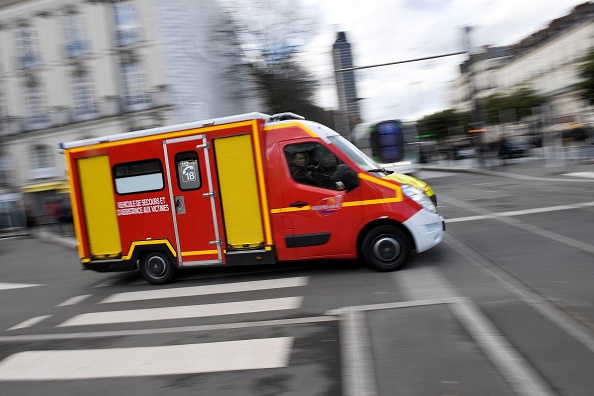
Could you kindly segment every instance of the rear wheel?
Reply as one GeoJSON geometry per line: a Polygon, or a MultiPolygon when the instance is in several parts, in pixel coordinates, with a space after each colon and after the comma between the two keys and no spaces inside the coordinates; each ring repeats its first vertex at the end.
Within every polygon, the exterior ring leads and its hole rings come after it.
{"type": "Polygon", "coordinates": [[[152,284],[166,284],[173,280],[175,273],[175,266],[170,261],[165,254],[158,252],[153,252],[143,256],[140,261],[140,272],[143,278],[152,284]]]}
{"type": "Polygon", "coordinates": [[[366,236],[362,245],[362,253],[368,265],[378,271],[393,271],[401,269],[406,263],[410,254],[411,248],[410,242],[406,234],[395,226],[384,225],[372,229],[366,236]]]}

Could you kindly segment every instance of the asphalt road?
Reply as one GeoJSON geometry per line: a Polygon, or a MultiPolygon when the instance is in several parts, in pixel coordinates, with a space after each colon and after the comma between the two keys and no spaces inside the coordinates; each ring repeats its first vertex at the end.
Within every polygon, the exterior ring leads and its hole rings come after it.
{"type": "Polygon", "coordinates": [[[0,285],[0,395],[30,395],[54,393],[64,395],[190,395],[408,395],[431,394],[456,395],[592,395],[594,348],[594,184],[576,181],[520,180],[484,175],[440,172],[422,175],[437,192],[440,212],[447,220],[445,241],[433,250],[416,255],[404,270],[393,273],[376,273],[357,262],[318,262],[233,269],[209,269],[184,271],[176,283],[159,287],[149,285],[134,274],[101,274],[79,270],[75,250],[31,238],[0,239],[3,276],[0,285]]]}

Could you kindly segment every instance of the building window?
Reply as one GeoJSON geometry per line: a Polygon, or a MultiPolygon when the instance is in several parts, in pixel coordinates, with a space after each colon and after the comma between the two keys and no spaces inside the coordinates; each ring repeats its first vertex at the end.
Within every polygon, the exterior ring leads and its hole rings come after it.
{"type": "Polygon", "coordinates": [[[114,7],[116,30],[116,41],[118,46],[125,46],[137,43],[140,39],[139,28],[136,17],[134,5],[127,3],[116,3],[114,7]]]}
{"type": "Polygon", "coordinates": [[[3,99],[4,99],[2,92],[0,90],[0,133],[3,132],[6,127],[6,121],[7,123],[6,117],[4,101],[3,99]]]}
{"type": "Polygon", "coordinates": [[[152,160],[139,161],[119,164],[114,166],[113,170],[116,189],[117,194],[129,194],[162,190],[164,187],[164,179],[161,161],[157,159],[150,159],[152,160]]]}
{"type": "Polygon", "coordinates": [[[7,186],[9,183],[10,165],[9,167],[10,161],[8,157],[8,156],[4,154],[0,154],[0,186],[7,186]]]}
{"type": "Polygon", "coordinates": [[[126,110],[132,111],[145,109],[149,107],[149,99],[144,88],[144,77],[139,63],[137,62],[122,64],[122,70],[125,94],[124,102],[126,110]]]}
{"type": "Polygon", "coordinates": [[[45,102],[40,87],[37,85],[29,85],[25,87],[25,97],[24,95],[27,118],[27,125],[28,129],[39,129],[44,128],[48,125],[49,121],[47,113],[45,110],[45,102]]]}
{"type": "Polygon", "coordinates": [[[93,118],[97,113],[95,103],[93,100],[93,88],[89,74],[84,73],[73,76],[72,81],[72,85],[75,108],[75,116],[77,120],[93,118]]]}
{"type": "Polygon", "coordinates": [[[38,66],[38,57],[35,33],[30,27],[20,27],[16,33],[16,37],[18,53],[18,69],[29,69],[38,66]]]}
{"type": "Polygon", "coordinates": [[[86,50],[86,45],[84,40],[84,36],[82,16],[78,14],[70,14],[65,17],[66,52],[66,56],[69,58],[79,57],[85,54],[86,50]]]}
{"type": "Polygon", "coordinates": [[[31,163],[32,169],[39,169],[54,168],[54,162],[51,149],[46,145],[34,145],[31,150],[31,163]]]}

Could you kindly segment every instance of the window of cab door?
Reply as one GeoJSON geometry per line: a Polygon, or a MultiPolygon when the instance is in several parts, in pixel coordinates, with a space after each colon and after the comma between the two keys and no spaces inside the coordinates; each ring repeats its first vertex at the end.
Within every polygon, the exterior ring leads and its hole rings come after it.
{"type": "Polygon", "coordinates": [[[321,144],[313,142],[304,143],[290,144],[284,147],[284,153],[286,161],[286,165],[292,178],[296,183],[334,190],[338,190],[336,183],[333,179],[336,174],[337,166],[343,162],[338,158],[326,147],[321,144]]]}

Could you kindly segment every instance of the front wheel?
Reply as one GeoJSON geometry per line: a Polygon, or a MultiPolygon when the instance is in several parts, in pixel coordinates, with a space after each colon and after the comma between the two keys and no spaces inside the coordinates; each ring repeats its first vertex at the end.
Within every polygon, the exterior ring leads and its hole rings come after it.
{"type": "Polygon", "coordinates": [[[170,282],[175,277],[175,267],[163,253],[159,252],[154,252],[146,255],[140,260],[140,272],[143,278],[152,284],[165,284],[170,282]]]}
{"type": "Polygon", "coordinates": [[[369,231],[364,240],[362,246],[362,253],[368,265],[378,271],[393,271],[401,269],[406,263],[410,254],[411,248],[410,242],[406,234],[395,226],[383,225],[385,226],[379,226],[369,231]]]}

